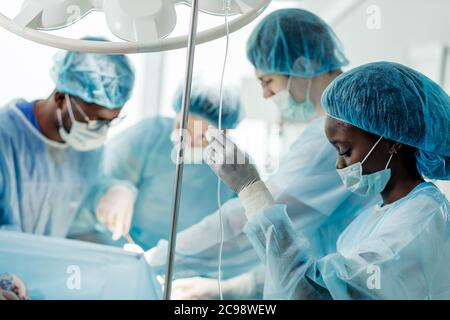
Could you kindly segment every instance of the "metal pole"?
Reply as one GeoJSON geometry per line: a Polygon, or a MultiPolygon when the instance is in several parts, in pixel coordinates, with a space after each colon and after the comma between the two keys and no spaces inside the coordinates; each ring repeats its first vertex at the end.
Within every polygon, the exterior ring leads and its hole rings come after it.
{"type": "Polygon", "coordinates": [[[173,274],[173,267],[176,244],[176,235],[182,182],[184,151],[184,145],[183,136],[187,127],[188,117],[190,106],[190,97],[194,62],[195,48],[195,43],[197,31],[198,13],[198,0],[193,0],[190,25],[190,32],[188,42],[188,48],[187,52],[185,82],[182,103],[182,113],[179,149],[178,149],[176,169],[176,173],[174,191],[170,229],[170,233],[167,257],[168,257],[165,276],[164,295],[164,300],[170,300],[173,274]]]}
{"type": "Polygon", "coordinates": [[[445,88],[446,82],[447,70],[447,66],[448,62],[450,59],[450,48],[449,46],[445,46],[442,51],[442,56],[440,70],[439,83],[441,87],[445,88]]]}

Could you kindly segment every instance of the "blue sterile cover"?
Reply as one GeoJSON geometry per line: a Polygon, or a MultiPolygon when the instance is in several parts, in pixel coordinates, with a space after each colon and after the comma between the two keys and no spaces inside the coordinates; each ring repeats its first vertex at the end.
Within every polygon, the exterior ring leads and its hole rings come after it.
{"type": "Polygon", "coordinates": [[[151,268],[146,262],[143,255],[125,251],[120,248],[67,239],[47,237],[10,231],[0,230],[0,273],[7,272],[16,274],[26,283],[31,299],[143,299],[158,299],[162,297],[161,289],[151,268]]]}

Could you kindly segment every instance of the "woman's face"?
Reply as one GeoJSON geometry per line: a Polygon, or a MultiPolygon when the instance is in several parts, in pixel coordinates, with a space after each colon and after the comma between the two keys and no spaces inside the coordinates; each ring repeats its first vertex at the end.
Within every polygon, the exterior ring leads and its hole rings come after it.
{"type": "MultiPolygon", "coordinates": [[[[199,117],[190,114],[188,118],[187,131],[190,137],[190,147],[205,147],[209,144],[205,136],[207,129],[208,131],[209,122],[199,117]]],[[[181,126],[181,115],[178,115],[175,122],[175,129],[179,129],[181,126]]]]}
{"type": "Polygon", "coordinates": [[[283,90],[287,89],[288,78],[287,76],[274,74],[265,74],[261,72],[256,70],[255,74],[259,81],[263,90],[263,98],[267,99],[273,96],[283,90]]]}
{"type": "MultiPolygon", "coordinates": [[[[289,77],[284,75],[274,74],[265,74],[257,70],[256,69],[255,74],[258,79],[259,80],[263,90],[263,97],[267,99],[282,91],[287,89],[288,85],[289,77]]],[[[292,76],[289,91],[291,95],[297,102],[301,102],[306,100],[306,95],[308,88],[309,83],[312,79],[297,77],[292,76]]]]}
{"type": "MultiPolygon", "coordinates": [[[[338,156],[336,164],[336,169],[342,169],[358,162],[362,162],[380,137],[371,134],[358,128],[353,126],[329,117],[327,117],[325,125],[325,132],[329,141],[336,149],[338,153],[338,156]]],[[[390,147],[386,139],[382,139],[375,148],[363,164],[363,174],[370,174],[385,169],[387,163],[390,157],[390,147]]]]}

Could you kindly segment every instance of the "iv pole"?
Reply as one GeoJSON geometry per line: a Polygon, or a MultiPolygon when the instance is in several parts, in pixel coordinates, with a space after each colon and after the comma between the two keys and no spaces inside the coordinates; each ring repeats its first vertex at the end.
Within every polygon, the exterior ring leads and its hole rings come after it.
{"type": "Polygon", "coordinates": [[[173,275],[174,258],[176,246],[176,235],[180,201],[183,171],[184,165],[184,149],[185,145],[184,140],[184,133],[187,127],[188,117],[190,106],[190,98],[194,63],[195,49],[195,44],[197,31],[198,13],[198,0],[192,0],[192,4],[190,26],[190,31],[188,41],[186,64],[185,82],[182,103],[182,113],[181,126],[177,156],[176,171],[171,217],[169,242],[168,243],[167,263],[166,268],[164,290],[164,300],[170,300],[173,275]]]}

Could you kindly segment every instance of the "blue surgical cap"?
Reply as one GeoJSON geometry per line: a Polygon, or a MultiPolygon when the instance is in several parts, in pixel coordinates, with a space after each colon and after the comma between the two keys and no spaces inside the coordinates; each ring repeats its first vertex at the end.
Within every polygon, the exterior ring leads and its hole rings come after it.
{"type": "MultiPolygon", "coordinates": [[[[210,84],[206,84],[205,81],[197,81],[194,79],[191,90],[190,113],[206,120],[218,128],[219,120],[220,94],[220,89],[219,85],[215,86],[210,84]]],[[[240,120],[241,105],[240,104],[240,97],[237,89],[227,86],[223,90],[222,126],[225,129],[232,129],[236,127],[240,120]]],[[[173,110],[178,113],[181,112],[182,102],[183,86],[180,86],[177,91],[173,100],[173,110]]]]}
{"type": "Polygon", "coordinates": [[[267,74],[278,74],[308,78],[338,69],[348,64],[342,45],[333,31],[322,19],[310,12],[300,9],[281,9],[270,14],[262,20],[252,33],[247,43],[247,57],[256,69],[267,74]]]}
{"type": "MultiPolygon", "coordinates": [[[[51,75],[56,85],[56,89],[61,92],[78,97],[88,103],[93,103],[109,109],[118,109],[124,106],[130,97],[133,89],[135,78],[134,69],[126,56],[122,55],[109,55],[62,51],[56,54],[54,60],[54,65],[51,71],[51,75]]],[[[88,40],[107,41],[102,38],[87,37],[82,40],[88,40]]]]}
{"type": "Polygon", "coordinates": [[[329,116],[350,124],[366,131],[416,148],[416,164],[419,172],[424,178],[450,180],[450,98],[440,86],[422,74],[403,65],[387,62],[378,62],[361,66],[341,75],[332,82],[322,95],[322,104],[329,116]]]}

